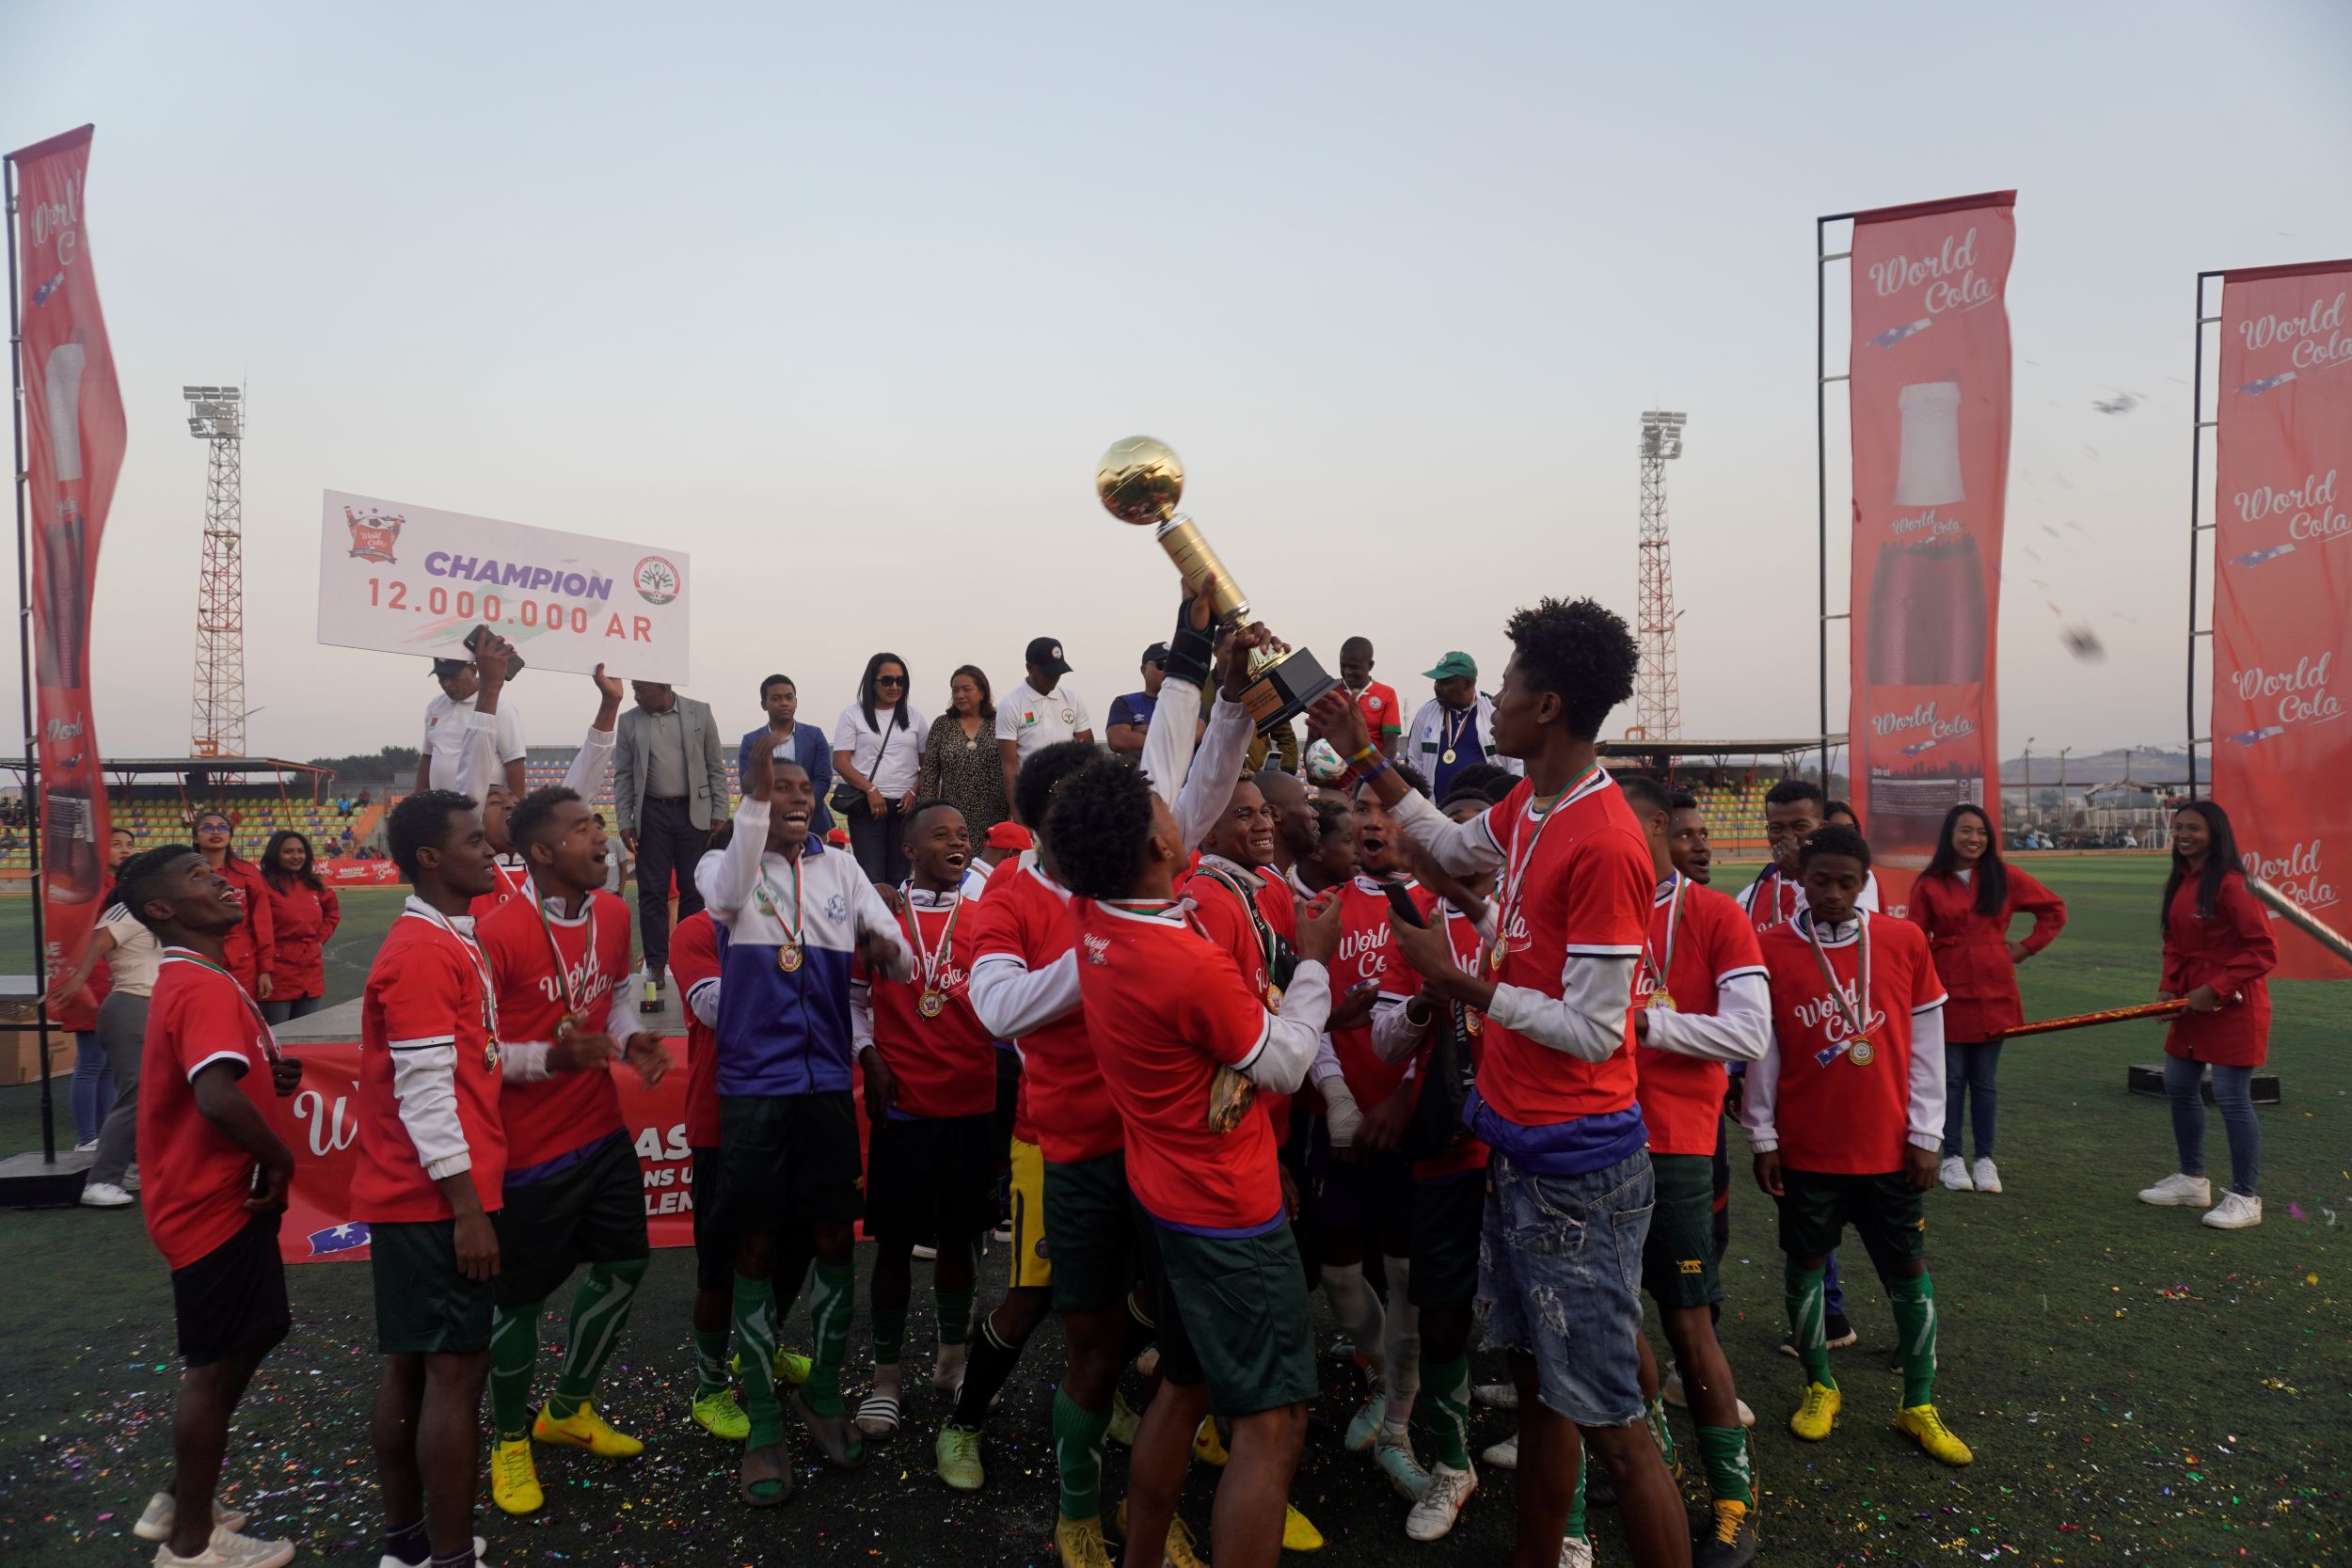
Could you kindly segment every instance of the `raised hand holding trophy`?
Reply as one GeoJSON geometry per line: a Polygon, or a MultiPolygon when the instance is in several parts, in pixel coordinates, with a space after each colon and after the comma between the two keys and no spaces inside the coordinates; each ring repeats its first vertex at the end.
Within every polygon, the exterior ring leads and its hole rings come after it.
{"type": "MultiPolygon", "coordinates": [[[[1165,443],[1148,436],[1133,436],[1114,443],[1101,458],[1096,477],[1096,492],[1106,511],[1126,524],[1154,526],[1154,537],[1175,564],[1187,590],[1196,591],[1211,578],[1211,602],[1217,619],[1246,622],[1252,616],[1248,600],[1191,518],[1175,510],[1184,489],[1184,469],[1175,452],[1165,443]]],[[[1251,680],[1241,700],[1262,735],[1283,725],[1340,684],[1303,648],[1280,652],[1263,650],[1251,660],[1251,680]]]]}

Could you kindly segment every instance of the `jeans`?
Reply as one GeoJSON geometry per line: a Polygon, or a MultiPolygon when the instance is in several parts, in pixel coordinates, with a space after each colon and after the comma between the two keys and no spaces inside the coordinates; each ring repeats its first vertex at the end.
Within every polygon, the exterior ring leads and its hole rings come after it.
{"type": "MultiPolygon", "coordinates": [[[[2254,1067],[2210,1064],[2215,1101],[2220,1112],[2230,1149],[2232,1171],[2230,1190],[2250,1197],[2258,1195],[2261,1160],[2261,1133],[2249,1093],[2254,1067]]],[[[2165,1085],[2169,1102],[2182,1175],[2203,1176],[2206,1116],[2201,1090],[2207,1063],[2168,1055],[2165,1064],[2165,1085]]]]}
{"type": "Polygon", "coordinates": [[[1488,1307],[1487,1347],[1525,1352],[1539,1368],[1539,1397],[1546,1407],[1583,1427],[1624,1426],[1641,1418],[1645,1407],[1637,1375],[1636,1343],[1641,1332],[1640,1266],[1654,1204],[1654,1178],[1645,1150],[1607,1167],[1575,1176],[1536,1175],[1498,1150],[1492,1159],[1479,1254],[1478,1298],[1488,1307]]]}
{"type": "Polygon", "coordinates": [[[273,1027],[305,1017],[319,1010],[323,1005],[323,995],[297,998],[271,999],[263,1001],[260,1004],[265,1022],[273,1027]]]}
{"type": "Polygon", "coordinates": [[[1945,1043],[1947,1095],[1941,1152],[1945,1158],[1957,1158],[1963,1154],[1963,1135],[1968,1102],[1974,1099],[1975,1151],[1977,1159],[1990,1159],[1994,1152],[1997,1098],[1995,1080],[2001,1040],[1945,1043]]]}
{"type": "Polygon", "coordinates": [[[117,1098],[104,1119],[87,1181],[119,1186],[135,1155],[136,1101],[150,998],[116,990],[107,996],[97,1014],[98,1033],[116,1084],[117,1098]]]}
{"type": "Polygon", "coordinates": [[[902,851],[905,817],[893,811],[882,817],[852,816],[848,819],[852,853],[869,881],[893,887],[907,875],[909,867],[902,851]]]}
{"type": "Polygon", "coordinates": [[[707,845],[708,831],[692,826],[689,802],[646,799],[642,802],[636,851],[641,942],[647,972],[658,975],[666,966],[669,948],[669,893],[674,872],[678,887],[677,917],[682,921],[704,909],[704,901],[695,885],[694,871],[707,845]]]}
{"type": "Polygon", "coordinates": [[[115,1099],[116,1087],[109,1063],[98,1035],[94,1030],[74,1033],[76,1055],[70,1098],[78,1144],[91,1143],[99,1136],[100,1129],[115,1099]]]}

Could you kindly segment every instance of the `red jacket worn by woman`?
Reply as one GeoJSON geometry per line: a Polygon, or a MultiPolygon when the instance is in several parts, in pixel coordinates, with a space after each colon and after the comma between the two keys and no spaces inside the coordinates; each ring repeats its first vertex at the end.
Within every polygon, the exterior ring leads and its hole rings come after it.
{"type": "Polygon", "coordinates": [[[267,886],[257,864],[232,857],[220,867],[220,874],[235,887],[246,912],[245,921],[229,932],[223,946],[227,968],[251,996],[260,999],[258,985],[263,956],[274,952],[275,927],[267,886]]]}
{"type": "Polygon", "coordinates": [[[2198,878],[2185,878],[2166,911],[2161,990],[2182,998],[2201,985],[2210,986],[2225,1004],[2212,1014],[2184,1013],[2173,1018],[2165,1048],[2169,1055],[2203,1062],[2237,1066],[2260,1066],[2265,1061],[2270,1013],[2265,976],[2277,964],[2277,947],[2265,911],[2248,890],[2242,875],[2228,873],[2216,894],[2209,915],[2198,915],[2198,878]]]}
{"type": "Polygon", "coordinates": [[[331,888],[314,890],[301,880],[290,880],[284,891],[265,883],[275,934],[270,967],[273,983],[272,1000],[289,1000],[324,995],[323,950],[340,923],[339,900],[331,888]]]}
{"type": "Polygon", "coordinates": [[[2067,919],[2063,901],[2036,879],[2013,865],[2006,865],[2007,895],[2003,907],[1992,915],[1976,912],[1974,882],[1948,876],[1922,877],[1914,885],[1906,916],[1928,935],[1933,964],[1949,995],[1945,1010],[1945,1037],[1948,1042],[1968,1043],[1989,1040],[2024,1021],[2013,961],[2008,951],[2008,930],[2015,914],[2030,914],[2035,924],[2022,941],[2028,953],[2039,953],[2058,935],[2067,919]]]}

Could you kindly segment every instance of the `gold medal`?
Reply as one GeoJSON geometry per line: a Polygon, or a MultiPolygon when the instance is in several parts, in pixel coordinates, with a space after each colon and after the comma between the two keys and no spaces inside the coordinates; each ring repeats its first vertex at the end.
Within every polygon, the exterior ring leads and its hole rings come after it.
{"type": "Polygon", "coordinates": [[[1447,749],[1441,754],[1440,761],[1449,766],[1454,764],[1457,758],[1457,752],[1453,749],[1447,749]]]}
{"type": "Polygon", "coordinates": [[[1670,993],[1662,989],[1652,992],[1645,1005],[1650,1008],[1664,1011],[1676,1011],[1676,1004],[1670,993]]]}
{"type": "Polygon", "coordinates": [[[1874,1059],[1875,1053],[1867,1037],[1854,1039],[1850,1047],[1849,1053],[1851,1059],[1856,1066],[1868,1067],[1874,1059]]]}
{"type": "Polygon", "coordinates": [[[1271,1011],[1279,1012],[1283,999],[1283,990],[1270,981],[1266,986],[1264,995],[1267,1007],[1271,1011]]]}
{"type": "Polygon", "coordinates": [[[778,968],[784,973],[790,974],[799,971],[803,965],[803,958],[802,947],[797,942],[787,941],[779,946],[777,958],[778,968]]]}
{"type": "Polygon", "coordinates": [[[552,1033],[553,1041],[559,1045],[566,1045],[577,1037],[579,1030],[578,1020],[572,1013],[566,1012],[558,1021],[552,1033]]]}
{"type": "Polygon", "coordinates": [[[1509,949],[1508,935],[1498,935],[1489,951],[1490,966],[1492,973],[1499,974],[1506,960],[1509,949]]]}
{"type": "Polygon", "coordinates": [[[939,991],[927,990],[921,993],[918,1002],[918,1011],[924,1019],[936,1019],[944,1009],[945,998],[939,991]]]}
{"type": "Polygon", "coordinates": [[[1464,1013],[1464,1025],[1469,1035],[1476,1037],[1483,1033],[1485,1025],[1485,1015],[1481,1011],[1465,1008],[1464,1013]]]}

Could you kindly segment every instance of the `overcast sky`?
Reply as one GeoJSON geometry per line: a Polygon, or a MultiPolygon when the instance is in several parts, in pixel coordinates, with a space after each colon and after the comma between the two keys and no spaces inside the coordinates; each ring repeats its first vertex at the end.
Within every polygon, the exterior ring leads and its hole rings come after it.
{"type": "MultiPolygon", "coordinates": [[[[1172,618],[1175,575],[1143,531],[1113,523],[1089,489],[1100,450],[1136,431],[1171,441],[1192,474],[1186,504],[1275,628],[1324,656],[1362,631],[1409,706],[1438,654],[1458,645],[1499,673],[1504,615],[1540,594],[1589,594],[1633,612],[1640,410],[1688,410],[1688,454],[1669,471],[1686,736],[1801,735],[1815,731],[1814,215],[2014,185],[2015,420],[2001,640],[2002,752],[2181,740],[2194,272],[2352,255],[2352,9],[2330,0],[2160,4],[1647,8],[1549,6],[670,8],[539,6],[6,8],[0,137],[11,148],[94,120],[87,229],[129,414],[130,446],[101,570],[95,655],[98,733],[115,755],[185,752],[205,453],[183,424],[183,383],[247,381],[245,508],[250,749],[297,758],[415,741],[429,687],[421,660],[315,645],[319,495],[328,487],[688,550],[697,572],[693,691],[748,728],[761,674],[783,670],[827,725],[877,646],[906,656],[927,713],[967,658],[1009,689],[1029,636],[1060,636],[1098,719],[1172,618]],[[2066,624],[2093,628],[2105,661],[2068,657],[2066,624]]],[[[535,741],[575,739],[592,705],[584,678],[533,672],[516,689],[535,741]]],[[[1832,517],[1844,512],[1842,418],[1833,435],[1832,517]]],[[[1834,727],[1844,727],[1843,637],[1832,653],[1834,727]]]]}

